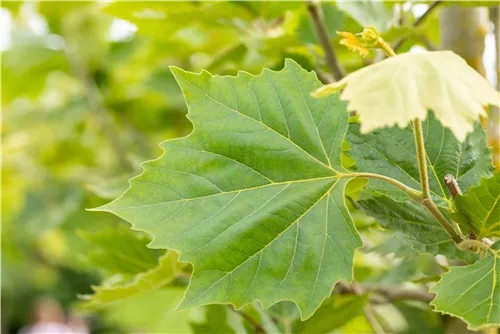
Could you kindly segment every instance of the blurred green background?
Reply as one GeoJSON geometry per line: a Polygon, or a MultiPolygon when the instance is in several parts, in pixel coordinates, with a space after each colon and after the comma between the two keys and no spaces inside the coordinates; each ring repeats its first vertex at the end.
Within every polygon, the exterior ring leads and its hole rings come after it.
{"type": "MultiPolygon", "coordinates": [[[[211,306],[188,312],[174,313],[173,309],[182,296],[187,280],[185,276],[153,291],[141,292],[101,307],[90,306],[76,296],[92,293],[91,285],[130,281],[138,274],[155,267],[161,252],[145,248],[150,237],[128,229],[128,224],[109,214],[84,211],[114,199],[127,189],[129,178],[141,172],[140,162],[158,157],[162,152],[158,145],[163,140],[187,135],[191,130],[183,97],[168,68],[171,64],[189,70],[233,75],[240,69],[257,75],[263,68],[281,69],[286,58],[292,58],[306,69],[316,71],[324,82],[331,80],[322,47],[318,42],[305,2],[116,2],[112,3],[47,1],[23,3],[3,0],[1,12],[2,38],[1,74],[2,114],[1,234],[2,278],[2,333],[15,333],[32,321],[30,310],[39,297],[48,296],[60,302],[67,314],[74,314],[86,320],[92,332],[130,332],[134,331],[218,333],[252,331],[250,324],[225,306],[211,306]]],[[[440,9],[433,11],[421,22],[415,22],[428,8],[430,2],[414,3],[400,2],[323,2],[321,6],[335,52],[344,71],[350,72],[381,59],[381,53],[373,52],[365,59],[339,45],[336,31],[360,32],[364,25],[375,25],[390,44],[400,43],[399,51],[441,48],[440,9]]],[[[397,286],[406,280],[418,280],[437,275],[440,271],[433,257],[412,255],[411,260],[402,262],[403,246],[383,243],[394,236],[376,226],[374,221],[354,210],[353,215],[368,247],[356,255],[356,280],[381,281],[397,286]]],[[[298,312],[294,305],[283,301],[264,314],[257,304],[249,312],[280,332],[369,332],[373,330],[360,310],[365,297],[341,296],[325,303],[335,315],[327,324],[317,321],[297,325],[298,312]]],[[[400,303],[377,307],[376,313],[382,323],[394,332],[436,333],[445,332],[444,319],[424,306],[400,303]]],[[[485,75],[495,84],[495,40],[487,9],[483,7],[486,18],[476,39],[483,42],[479,60],[485,75]]],[[[457,22],[458,26],[467,26],[467,22],[457,22]]],[[[189,266],[182,269],[189,275],[189,266]]]]}

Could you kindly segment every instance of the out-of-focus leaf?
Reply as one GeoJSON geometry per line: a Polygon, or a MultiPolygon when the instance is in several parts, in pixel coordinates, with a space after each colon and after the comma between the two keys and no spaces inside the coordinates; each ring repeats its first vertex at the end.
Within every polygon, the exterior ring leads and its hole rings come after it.
{"type": "Polygon", "coordinates": [[[46,78],[49,73],[55,70],[60,71],[68,71],[69,68],[67,60],[61,50],[54,50],[42,45],[19,45],[11,48],[2,52],[2,58],[1,71],[2,81],[10,84],[3,84],[1,92],[2,94],[2,104],[4,105],[11,101],[15,98],[24,96],[29,97],[37,97],[42,91],[46,83],[46,78]]]}
{"type": "Polygon", "coordinates": [[[17,217],[15,222],[23,226],[24,232],[33,235],[40,235],[45,231],[56,227],[64,222],[67,217],[75,211],[79,209],[82,198],[82,192],[75,186],[73,187],[65,186],[53,179],[52,187],[43,189],[39,191],[31,191],[26,194],[25,203],[24,207],[17,217]]]}
{"type": "Polygon", "coordinates": [[[7,9],[13,13],[15,15],[17,15],[21,6],[24,2],[22,1],[4,1],[2,2],[1,3],[1,8],[3,8],[7,9]]]}
{"type": "Polygon", "coordinates": [[[169,333],[176,333],[183,334],[191,332],[190,324],[191,316],[191,311],[178,311],[175,309],[182,298],[184,293],[184,289],[170,287],[168,288],[141,293],[108,306],[104,314],[104,318],[111,324],[127,329],[127,332],[169,333]]]}
{"type": "Polygon", "coordinates": [[[157,266],[157,259],[161,252],[160,250],[155,250],[146,248],[150,241],[148,237],[139,235],[122,226],[115,227],[117,228],[110,227],[106,228],[101,231],[93,233],[80,231],[80,235],[95,247],[87,254],[88,261],[98,268],[102,269],[111,274],[120,274],[135,275],[151,269],[157,266]]]}
{"type": "Polygon", "coordinates": [[[293,324],[300,319],[300,312],[296,304],[292,302],[288,301],[282,301],[272,305],[269,309],[265,310],[268,315],[277,320],[280,327],[280,332],[293,332],[293,324]]]}
{"type": "MultiPolygon", "coordinates": [[[[444,176],[449,173],[454,175],[462,189],[478,184],[482,177],[492,175],[494,168],[491,161],[491,149],[486,146],[486,136],[480,124],[476,123],[474,131],[468,135],[463,143],[458,142],[450,131],[442,126],[430,112],[428,120],[423,123],[425,145],[427,156],[429,181],[431,194],[438,205],[448,208],[452,207],[452,201],[444,182],[444,176]]],[[[355,171],[377,173],[394,178],[415,189],[420,189],[420,183],[413,132],[410,126],[404,129],[396,127],[376,131],[366,134],[360,133],[360,126],[354,123],[349,126],[347,140],[351,149],[346,153],[356,160],[355,171]]],[[[384,182],[376,180],[369,180],[366,191],[376,195],[382,194],[399,201],[408,198],[402,192],[384,182]]]]}
{"type": "Polygon", "coordinates": [[[356,1],[352,2],[344,1],[337,1],[338,8],[346,12],[358,22],[361,26],[371,25],[375,26],[381,32],[389,29],[393,22],[393,17],[391,9],[386,6],[384,2],[372,1],[356,1]]]}
{"type": "Polygon", "coordinates": [[[284,15],[288,12],[304,6],[300,2],[294,1],[267,1],[269,2],[261,1],[234,1],[232,5],[239,5],[245,7],[256,17],[260,16],[268,20],[276,19],[284,15]]]}
{"type": "Polygon", "coordinates": [[[182,271],[186,264],[177,262],[179,255],[174,251],[168,251],[160,257],[157,266],[149,270],[135,276],[130,283],[105,285],[93,287],[94,294],[90,295],[81,295],[80,297],[85,300],[84,307],[92,309],[102,307],[106,305],[134,295],[152,290],[156,290],[164,287],[174,280],[182,271]]]}
{"type": "Polygon", "coordinates": [[[230,310],[228,306],[222,305],[210,305],[202,308],[204,315],[202,321],[191,322],[190,325],[193,333],[205,334],[232,333],[245,333],[242,320],[238,314],[230,310]]]}
{"type": "Polygon", "coordinates": [[[130,178],[130,174],[120,175],[120,176],[103,179],[87,184],[87,189],[103,199],[111,199],[116,198],[127,189],[129,185],[128,181],[130,178]]]}
{"type": "Polygon", "coordinates": [[[445,334],[445,329],[443,319],[436,313],[431,310],[428,305],[418,304],[401,301],[397,301],[395,304],[398,309],[406,320],[406,327],[398,333],[407,334],[419,334],[423,333],[434,334],[445,334]]]}
{"type": "Polygon", "coordinates": [[[375,277],[371,277],[362,283],[370,283],[388,286],[394,286],[410,281],[417,281],[424,280],[435,277],[441,273],[440,267],[436,264],[434,257],[428,254],[423,254],[401,260],[399,264],[391,266],[388,270],[375,277]]]}
{"type": "Polygon", "coordinates": [[[472,187],[466,190],[468,192],[464,195],[457,195],[455,201],[457,210],[451,217],[466,230],[471,230],[477,235],[479,240],[485,237],[500,237],[500,172],[493,176],[494,177],[482,179],[480,185],[476,187],[472,187]]]}
{"type": "Polygon", "coordinates": [[[413,248],[414,240],[409,239],[405,233],[401,232],[396,232],[386,231],[386,236],[385,240],[381,243],[376,245],[369,250],[372,252],[383,255],[387,255],[391,254],[396,257],[400,257],[404,258],[411,257],[418,255],[419,251],[417,249],[413,248]]]}
{"type": "Polygon", "coordinates": [[[363,308],[368,299],[368,295],[350,295],[352,296],[335,295],[323,303],[321,306],[311,318],[303,322],[297,322],[294,327],[297,333],[328,333],[346,324],[350,321],[363,313],[363,308]]]}
{"type": "Polygon", "coordinates": [[[500,326],[500,241],[492,245],[485,258],[473,264],[462,267],[451,267],[447,273],[443,274],[441,280],[429,290],[436,294],[436,298],[430,303],[435,307],[437,311],[455,316],[465,321],[471,329],[475,330],[496,327],[500,326]]]}

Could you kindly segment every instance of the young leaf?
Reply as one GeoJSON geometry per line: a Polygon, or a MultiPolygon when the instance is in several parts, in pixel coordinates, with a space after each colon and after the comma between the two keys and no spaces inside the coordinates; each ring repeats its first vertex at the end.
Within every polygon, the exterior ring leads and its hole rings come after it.
{"type": "Polygon", "coordinates": [[[500,262],[500,241],[497,241],[491,248],[488,255],[483,259],[471,265],[463,267],[452,267],[449,272],[443,274],[441,279],[430,291],[435,293],[436,297],[430,304],[435,306],[437,311],[458,317],[465,321],[471,329],[476,330],[489,327],[500,326],[500,262]]]}
{"type": "Polygon", "coordinates": [[[500,94],[487,81],[461,58],[450,51],[437,51],[420,53],[407,53],[390,58],[352,73],[340,81],[322,88],[316,92],[317,96],[325,95],[339,87],[345,87],[341,94],[342,99],[349,101],[348,110],[358,112],[361,123],[361,133],[365,134],[376,129],[396,125],[404,129],[413,119],[425,120],[428,110],[432,110],[444,126],[449,128],[457,139],[462,143],[465,139],[467,134],[473,131],[474,123],[479,120],[479,116],[487,116],[484,108],[488,105],[499,106],[500,94]]]}
{"type": "Polygon", "coordinates": [[[500,173],[490,178],[482,180],[479,186],[468,189],[466,195],[458,195],[455,200],[457,210],[453,215],[453,219],[467,230],[470,229],[478,236],[480,240],[485,237],[500,237],[500,173]]]}
{"type": "Polygon", "coordinates": [[[90,308],[100,307],[137,294],[152,290],[160,289],[174,280],[178,276],[185,264],[177,262],[179,254],[170,250],[160,257],[157,267],[149,270],[143,273],[138,274],[130,284],[92,287],[95,293],[92,295],[82,295],[80,297],[86,300],[85,307],[90,308]]]}
{"type": "Polygon", "coordinates": [[[122,197],[98,210],[111,212],[132,223],[134,229],[144,230],[155,236],[150,247],[175,249],[180,252],[182,260],[194,264],[193,277],[180,309],[213,303],[230,303],[239,308],[257,299],[266,307],[286,298],[299,304],[304,319],[310,317],[325,298],[329,296],[334,284],[340,279],[351,280],[354,250],[362,245],[344,201],[344,190],[347,180],[339,178],[342,141],[347,128],[347,115],[344,104],[335,96],[320,100],[311,98],[307,93],[321,86],[314,73],[305,72],[295,62],[287,61],[284,70],[277,72],[266,70],[256,77],[242,72],[236,77],[212,76],[208,73],[194,74],[176,68],[172,70],[185,95],[189,110],[188,116],[194,126],[193,132],[185,138],[163,142],[162,146],[165,152],[161,158],[144,164],[144,173],[131,181],[131,187],[122,197]]]}
{"type": "Polygon", "coordinates": [[[161,253],[161,251],[149,249],[147,246],[151,239],[144,235],[139,235],[124,226],[120,226],[116,228],[109,227],[97,232],[93,233],[82,231],[78,231],[79,235],[94,247],[87,255],[87,261],[93,265],[111,274],[135,275],[153,268],[157,265],[157,260],[161,253]]]}
{"type": "MultiPolygon", "coordinates": [[[[449,173],[454,175],[462,189],[478,184],[482,177],[492,175],[494,168],[491,161],[491,151],[486,144],[486,135],[478,122],[473,131],[462,144],[452,135],[451,131],[443,127],[433,114],[429,112],[429,117],[423,124],[425,146],[427,155],[428,171],[431,194],[438,205],[447,207],[451,207],[451,197],[444,183],[444,176],[449,173]]],[[[354,123],[349,126],[349,131],[346,137],[350,147],[348,153],[356,162],[355,171],[376,173],[392,177],[413,188],[420,189],[420,181],[413,133],[411,127],[403,129],[394,127],[376,131],[363,135],[360,131],[360,125],[354,123]]],[[[401,191],[381,181],[370,179],[365,190],[377,195],[383,194],[399,201],[408,199],[401,191]]]]}

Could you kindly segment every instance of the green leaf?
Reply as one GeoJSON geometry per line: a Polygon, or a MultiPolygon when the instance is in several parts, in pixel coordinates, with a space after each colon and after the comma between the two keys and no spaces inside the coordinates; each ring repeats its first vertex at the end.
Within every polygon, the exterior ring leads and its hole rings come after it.
{"type": "Polygon", "coordinates": [[[136,332],[140,328],[140,332],[157,333],[191,333],[190,327],[191,311],[176,311],[175,307],[183,297],[184,289],[180,288],[168,287],[168,288],[141,293],[119,301],[108,306],[104,315],[104,319],[109,323],[128,329],[124,332],[136,332]]]}
{"type": "Polygon", "coordinates": [[[314,74],[304,71],[294,62],[287,60],[284,71],[274,72],[266,69],[257,77],[241,71],[237,77],[212,76],[208,73],[194,74],[176,68],[172,70],[185,95],[189,110],[188,118],[194,123],[194,130],[188,137],[164,142],[162,146],[165,152],[161,158],[144,164],[144,173],[131,181],[131,188],[117,200],[96,210],[109,211],[132,223],[132,228],[146,231],[154,236],[151,247],[174,249],[180,252],[182,260],[194,264],[194,274],[180,309],[214,303],[232,303],[238,308],[258,299],[266,308],[281,300],[290,299],[299,305],[303,319],[310,317],[325,298],[329,296],[334,285],[340,279],[352,280],[353,253],[362,243],[345,205],[344,189],[348,180],[339,178],[342,140],[347,127],[346,107],[335,96],[320,100],[310,97],[308,93],[321,85],[314,74]]]}
{"type": "Polygon", "coordinates": [[[430,334],[445,334],[444,322],[442,317],[438,314],[432,311],[430,307],[421,303],[417,303],[405,301],[396,301],[394,304],[405,320],[405,327],[403,331],[399,331],[398,333],[411,334],[419,334],[423,333],[430,334]]]}
{"type": "Polygon", "coordinates": [[[157,266],[143,273],[138,274],[129,284],[115,284],[93,287],[94,295],[83,295],[79,297],[86,300],[84,307],[92,309],[93,308],[100,307],[137,294],[152,290],[156,290],[165,286],[174,280],[180,273],[185,264],[177,262],[179,254],[174,251],[167,251],[164,255],[160,257],[157,266]]]}
{"type": "Polygon", "coordinates": [[[139,235],[122,226],[119,226],[115,228],[109,227],[94,233],[79,231],[79,235],[95,247],[87,254],[87,261],[97,267],[104,270],[110,274],[117,274],[134,275],[139,274],[157,266],[157,258],[161,255],[161,251],[149,249],[146,245],[151,241],[148,237],[139,235]]]}
{"type": "Polygon", "coordinates": [[[500,326],[500,263],[500,241],[497,241],[491,248],[485,258],[471,265],[460,267],[451,267],[448,273],[443,274],[441,279],[430,291],[436,294],[436,298],[431,303],[437,311],[458,317],[466,322],[470,329],[476,330],[491,327],[500,326]]]}
{"type": "MultiPolygon", "coordinates": [[[[413,201],[397,202],[385,196],[381,196],[356,202],[357,206],[362,209],[365,213],[377,219],[381,226],[388,229],[401,231],[405,233],[409,245],[420,252],[427,252],[435,255],[440,254],[454,258],[458,257],[472,260],[470,252],[461,251],[457,249],[453,241],[441,227],[431,213],[423,206],[413,201]]],[[[449,219],[449,215],[446,210],[441,210],[444,216],[449,219]]]]}
{"type": "Polygon", "coordinates": [[[358,1],[352,2],[338,1],[337,6],[356,20],[361,26],[371,25],[375,26],[380,31],[385,31],[392,25],[393,15],[391,10],[384,2],[366,1],[358,1]]]}
{"type": "Polygon", "coordinates": [[[415,119],[424,120],[427,116],[428,110],[432,110],[437,119],[446,127],[450,129],[456,138],[461,142],[465,140],[468,133],[473,131],[475,122],[479,120],[479,116],[487,116],[484,108],[488,105],[499,106],[500,93],[491,86],[488,81],[471,67],[461,58],[450,51],[437,51],[433,52],[407,53],[389,58],[350,74],[338,82],[323,87],[316,92],[315,96],[323,96],[339,89],[345,87],[341,93],[342,100],[348,100],[348,111],[357,111],[361,122],[361,133],[365,134],[376,129],[396,125],[404,128],[415,119]]]}
{"type": "Polygon", "coordinates": [[[378,275],[374,275],[362,283],[376,284],[388,286],[396,286],[409,281],[411,282],[424,281],[431,279],[442,273],[433,255],[428,254],[418,254],[420,255],[407,258],[398,263],[396,262],[385,271],[378,275]]]}
{"type": "Polygon", "coordinates": [[[321,305],[317,312],[311,318],[306,321],[302,322],[297,321],[294,327],[294,332],[301,333],[329,333],[338,328],[343,326],[356,317],[363,314],[363,308],[368,299],[368,295],[353,295],[349,296],[335,295],[321,305]]]}
{"type": "Polygon", "coordinates": [[[470,229],[478,236],[480,240],[485,237],[500,237],[500,173],[490,178],[482,180],[479,186],[467,189],[466,195],[457,195],[455,202],[457,211],[452,215],[453,219],[467,230],[470,229]]]}
{"type": "MultiPolygon", "coordinates": [[[[479,123],[477,123],[473,132],[469,134],[464,142],[460,143],[448,129],[444,128],[438,120],[430,113],[427,121],[423,123],[425,146],[427,157],[428,171],[431,194],[438,205],[452,208],[452,200],[444,183],[444,176],[449,173],[454,175],[462,189],[478,184],[482,177],[492,175],[494,168],[491,161],[491,151],[486,144],[486,136],[479,123]]],[[[351,124],[346,138],[351,149],[346,153],[356,160],[356,171],[376,173],[392,177],[413,188],[420,189],[420,180],[416,156],[414,137],[411,127],[403,129],[396,127],[376,131],[363,135],[360,131],[360,124],[351,124]]],[[[408,199],[405,194],[384,182],[377,180],[369,180],[366,191],[376,195],[385,195],[399,201],[408,199]]]]}
{"type": "Polygon", "coordinates": [[[241,317],[224,305],[210,305],[203,308],[204,314],[202,321],[195,321],[190,323],[191,328],[193,333],[208,334],[214,334],[223,333],[227,334],[238,333],[245,333],[241,317]]]}

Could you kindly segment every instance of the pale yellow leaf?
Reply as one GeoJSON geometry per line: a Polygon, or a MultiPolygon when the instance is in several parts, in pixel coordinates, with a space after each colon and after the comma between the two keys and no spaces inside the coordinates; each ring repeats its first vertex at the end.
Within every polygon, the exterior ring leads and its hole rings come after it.
{"type": "Polygon", "coordinates": [[[480,116],[486,116],[485,105],[500,105],[500,93],[491,86],[488,81],[467,64],[462,58],[450,51],[437,51],[431,52],[408,53],[392,57],[352,73],[330,87],[327,85],[317,90],[313,95],[318,96],[328,95],[332,92],[345,87],[341,93],[341,98],[348,101],[348,110],[358,112],[361,124],[361,132],[366,133],[382,127],[397,125],[405,128],[409,122],[417,118],[422,120],[426,118],[428,110],[432,110],[437,118],[444,126],[449,128],[459,141],[463,142],[467,134],[473,130],[473,126],[480,116]]]}

